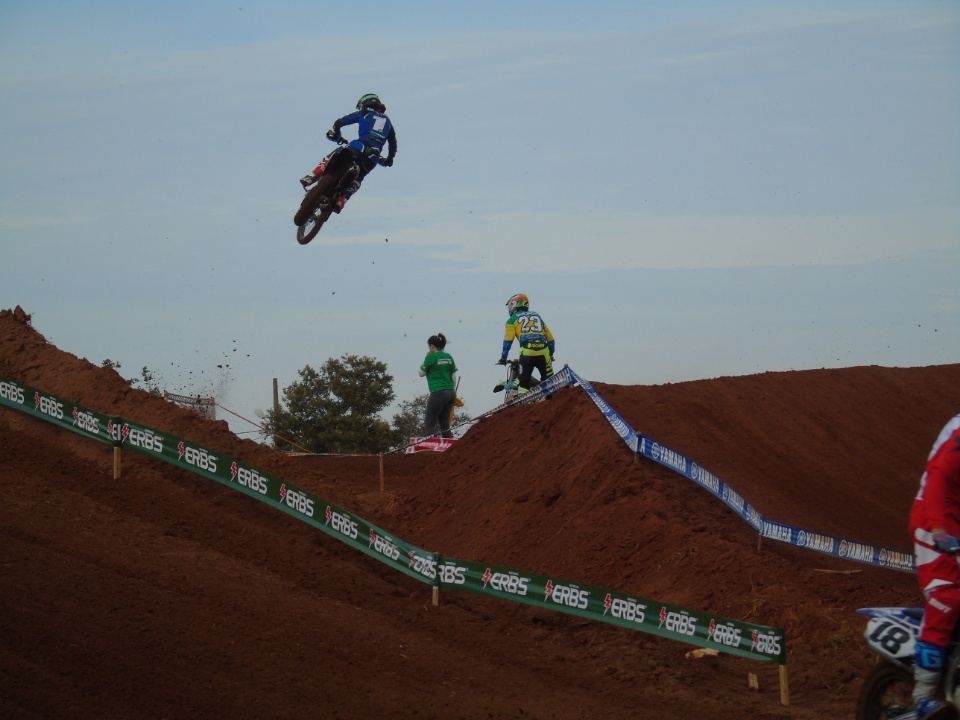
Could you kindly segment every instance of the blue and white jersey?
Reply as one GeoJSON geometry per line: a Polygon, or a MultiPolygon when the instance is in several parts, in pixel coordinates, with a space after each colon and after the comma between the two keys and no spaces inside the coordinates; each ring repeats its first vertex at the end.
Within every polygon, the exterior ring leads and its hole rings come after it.
{"type": "Polygon", "coordinates": [[[397,146],[395,130],[389,118],[384,114],[369,109],[364,112],[357,111],[339,119],[333,124],[338,133],[341,127],[354,124],[358,125],[358,140],[351,141],[350,146],[359,151],[363,156],[380,156],[385,142],[388,146],[388,157],[392,157],[396,152],[397,146]]]}

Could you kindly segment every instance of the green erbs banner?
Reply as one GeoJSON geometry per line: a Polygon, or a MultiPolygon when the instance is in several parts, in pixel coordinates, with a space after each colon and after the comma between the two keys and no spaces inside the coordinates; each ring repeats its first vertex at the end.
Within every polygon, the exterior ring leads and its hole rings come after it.
{"type": "Polygon", "coordinates": [[[632,595],[565,580],[561,578],[443,557],[438,564],[439,587],[479,593],[579,616],[723,652],[781,664],[786,664],[786,646],[783,629],[752,624],[632,595]]]}
{"type": "Polygon", "coordinates": [[[113,440],[109,434],[109,428],[112,418],[11,379],[0,377],[0,404],[14,408],[63,428],[77,433],[99,442],[112,444],[113,440]]]}
{"type": "Polygon", "coordinates": [[[199,445],[126,420],[103,415],[18,382],[0,376],[0,405],[7,405],[97,441],[145,454],[212,480],[264,502],[315,527],[362,552],[418,580],[442,588],[472,592],[562,612],[756,660],[786,664],[786,648],[783,629],[751,624],[623,593],[524,571],[440,556],[407,543],[351,513],[281,479],[199,445]]]}

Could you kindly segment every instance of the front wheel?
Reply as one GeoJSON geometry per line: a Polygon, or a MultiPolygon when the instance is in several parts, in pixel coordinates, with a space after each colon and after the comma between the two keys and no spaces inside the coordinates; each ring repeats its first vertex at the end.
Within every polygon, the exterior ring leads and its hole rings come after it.
{"type": "Polygon", "coordinates": [[[332,212],[333,190],[336,185],[336,178],[324,175],[318,181],[316,185],[307,192],[294,218],[294,222],[297,226],[297,241],[303,245],[309,243],[317,234],[332,212]]]}
{"type": "Polygon", "coordinates": [[[912,674],[894,665],[885,662],[878,665],[865,680],[858,699],[856,715],[856,720],[893,720],[899,718],[903,720],[914,718],[912,693],[914,682],[912,674]]]}
{"type": "Polygon", "coordinates": [[[311,215],[304,220],[297,228],[297,240],[302,245],[308,244],[318,233],[322,226],[329,218],[332,213],[332,209],[326,208],[324,209],[318,209],[311,215]]]}

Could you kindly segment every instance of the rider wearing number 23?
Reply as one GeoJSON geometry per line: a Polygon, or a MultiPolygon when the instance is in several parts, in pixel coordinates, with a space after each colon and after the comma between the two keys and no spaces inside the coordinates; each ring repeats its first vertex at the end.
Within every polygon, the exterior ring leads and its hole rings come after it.
{"type": "Polygon", "coordinates": [[[552,364],[555,348],[555,340],[550,330],[539,314],[530,310],[528,297],[523,294],[515,294],[506,302],[509,318],[506,324],[501,356],[497,364],[505,364],[514,339],[518,341],[520,348],[518,384],[522,393],[529,391],[534,368],[538,370],[541,382],[553,374],[552,364]]]}
{"type": "Polygon", "coordinates": [[[938,682],[945,663],[946,650],[960,616],[960,501],[960,415],[956,415],[943,429],[932,447],[910,515],[910,529],[914,542],[915,560],[920,588],[927,599],[918,641],[915,646],[914,701],[917,720],[931,720],[955,716],[951,704],[944,703],[937,695],[938,682]]]}

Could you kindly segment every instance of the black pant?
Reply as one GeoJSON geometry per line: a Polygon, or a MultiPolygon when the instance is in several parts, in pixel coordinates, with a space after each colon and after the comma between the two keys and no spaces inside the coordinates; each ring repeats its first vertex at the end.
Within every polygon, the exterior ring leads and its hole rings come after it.
{"type": "Polygon", "coordinates": [[[376,155],[369,156],[362,153],[352,146],[348,146],[350,150],[356,159],[360,172],[357,179],[358,184],[362,183],[365,178],[378,164],[376,155]]]}
{"type": "Polygon", "coordinates": [[[533,370],[537,368],[539,375],[539,382],[542,382],[553,374],[552,364],[548,355],[525,355],[521,354],[519,358],[520,370],[518,378],[519,387],[525,390],[529,390],[531,383],[533,370]]]}
{"type": "Polygon", "coordinates": [[[428,434],[433,434],[439,424],[442,438],[454,438],[450,428],[450,422],[456,397],[456,393],[454,389],[434,391],[428,397],[425,414],[425,426],[428,434]]]}

